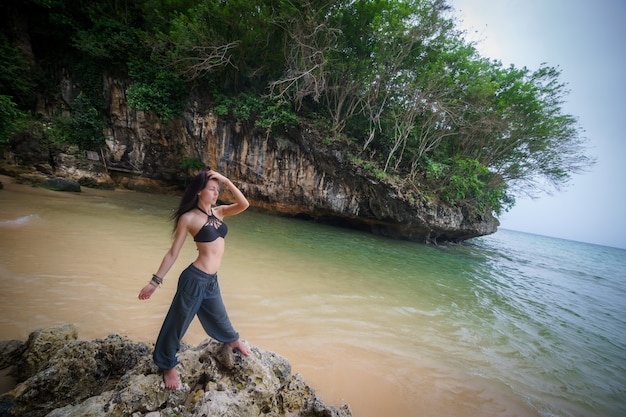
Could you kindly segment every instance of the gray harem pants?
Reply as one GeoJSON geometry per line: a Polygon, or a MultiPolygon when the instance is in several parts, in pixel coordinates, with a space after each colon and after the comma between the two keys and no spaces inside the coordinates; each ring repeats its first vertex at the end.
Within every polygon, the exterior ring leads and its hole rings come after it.
{"type": "Polygon", "coordinates": [[[181,340],[196,314],[204,329],[211,338],[223,343],[229,343],[239,340],[239,335],[233,328],[224,306],[216,274],[208,274],[197,268],[192,264],[183,271],[179,278],[177,290],[158,336],[153,354],[154,363],[161,369],[167,370],[173,368],[179,363],[176,355],[180,348],[181,340]]]}

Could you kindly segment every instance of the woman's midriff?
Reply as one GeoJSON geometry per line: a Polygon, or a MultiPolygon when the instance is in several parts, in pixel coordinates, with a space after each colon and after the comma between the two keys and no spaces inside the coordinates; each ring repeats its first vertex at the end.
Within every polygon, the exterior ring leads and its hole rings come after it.
{"type": "Polygon", "coordinates": [[[224,251],[224,238],[219,238],[212,242],[197,242],[196,244],[198,252],[198,256],[193,263],[194,266],[203,271],[209,274],[215,274],[219,269],[224,251]]]}

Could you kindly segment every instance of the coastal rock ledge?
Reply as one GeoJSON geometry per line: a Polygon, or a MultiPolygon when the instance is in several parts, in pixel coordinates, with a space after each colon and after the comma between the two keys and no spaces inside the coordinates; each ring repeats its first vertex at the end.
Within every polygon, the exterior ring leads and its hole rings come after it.
{"type": "Polygon", "coordinates": [[[121,417],[220,416],[232,417],[251,416],[274,417],[352,417],[348,404],[338,408],[325,405],[300,374],[291,374],[290,362],[274,353],[251,346],[252,355],[244,357],[212,339],[207,339],[196,347],[184,343],[178,356],[180,362],[178,366],[182,383],[177,391],[164,389],[161,376],[151,359],[152,346],[131,340],[114,333],[105,338],[88,341],[78,340],[76,328],[73,323],[32,332],[27,341],[0,341],[0,369],[12,368],[10,374],[18,383],[11,391],[0,395],[0,416],[53,417],[117,416],[121,417]]]}

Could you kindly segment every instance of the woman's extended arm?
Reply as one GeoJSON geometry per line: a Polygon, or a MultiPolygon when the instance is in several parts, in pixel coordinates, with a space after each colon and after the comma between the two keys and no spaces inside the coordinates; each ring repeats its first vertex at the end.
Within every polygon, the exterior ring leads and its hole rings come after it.
{"type": "MultiPolygon", "coordinates": [[[[163,258],[159,268],[155,274],[162,280],[175,262],[185,241],[188,229],[187,224],[187,216],[182,215],[179,221],[176,230],[174,239],[170,248],[163,258]]],[[[139,299],[142,300],[148,299],[153,294],[157,287],[152,281],[140,290],[139,299]]]]}

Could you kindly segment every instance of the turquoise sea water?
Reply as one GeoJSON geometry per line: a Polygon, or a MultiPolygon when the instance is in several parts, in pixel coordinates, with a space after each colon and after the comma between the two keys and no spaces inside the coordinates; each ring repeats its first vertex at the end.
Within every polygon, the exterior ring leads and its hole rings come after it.
{"type": "MultiPolygon", "coordinates": [[[[373,349],[398,349],[407,358],[430,357],[471,374],[504,384],[544,416],[626,416],[626,250],[505,230],[464,243],[435,246],[388,240],[364,234],[292,220],[267,217],[256,229],[258,243],[267,242],[281,253],[295,252],[317,269],[319,279],[327,279],[326,290],[312,296],[333,306],[328,316],[316,316],[323,321],[344,321],[337,334],[365,342],[373,349]],[[315,266],[315,259],[321,259],[323,265],[315,266]],[[360,313],[368,319],[359,323],[360,313]]],[[[255,230],[252,224],[243,227],[255,230]]]]}
{"type": "Polygon", "coordinates": [[[502,230],[494,235],[478,239],[467,247],[476,267],[467,277],[474,289],[469,308],[459,318],[482,328],[477,343],[468,342],[468,349],[473,345],[482,352],[489,369],[484,371],[477,367],[473,372],[489,372],[514,387],[545,415],[625,416],[626,409],[626,250],[502,230]]]}
{"type": "MultiPolygon", "coordinates": [[[[286,355],[335,404],[344,397],[357,416],[486,416],[515,415],[625,417],[626,413],[626,250],[505,230],[461,244],[427,245],[387,239],[360,232],[250,211],[228,220],[227,253],[219,276],[230,313],[240,331],[257,345],[286,355]],[[516,412],[517,401],[533,412],[516,412]],[[429,397],[436,397],[427,407],[419,408],[429,397]],[[350,380],[342,385],[340,378],[347,373],[350,380]],[[348,373],[355,368],[365,379],[348,373]]],[[[168,215],[177,199],[136,193],[86,190],[78,196],[16,186],[7,186],[0,194],[0,338],[24,338],[26,330],[75,320],[84,338],[118,332],[149,341],[154,338],[172,294],[176,275],[196,255],[189,242],[165,285],[150,303],[138,303],[136,294],[160,261],[171,239],[168,215]]],[[[193,343],[206,336],[192,326],[189,335],[193,343]]]]}

